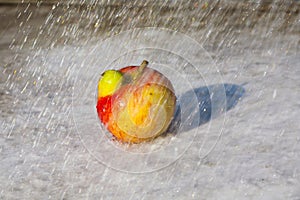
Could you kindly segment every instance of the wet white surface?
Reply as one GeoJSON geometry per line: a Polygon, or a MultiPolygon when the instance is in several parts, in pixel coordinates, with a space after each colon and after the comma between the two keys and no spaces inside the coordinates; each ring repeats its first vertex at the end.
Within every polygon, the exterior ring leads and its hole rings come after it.
{"type": "MultiPolygon", "coordinates": [[[[109,144],[111,149],[105,149],[96,154],[101,141],[93,140],[86,144],[84,137],[96,134],[105,135],[99,124],[99,129],[92,128],[97,116],[91,114],[94,107],[93,94],[88,93],[95,86],[93,81],[97,75],[96,68],[99,61],[99,72],[107,66],[101,64],[111,62],[110,53],[117,53],[118,49],[108,46],[106,51],[93,51],[102,48],[102,39],[107,38],[105,34],[95,34],[89,39],[84,38],[79,39],[76,29],[70,42],[59,41],[62,27],[49,29],[48,36],[41,36],[37,41],[37,46],[31,46],[37,37],[34,33],[46,19],[49,9],[45,8],[34,12],[33,18],[24,26],[20,26],[20,21],[3,22],[0,34],[0,70],[0,105],[1,109],[0,122],[1,133],[0,138],[0,199],[203,199],[300,199],[300,173],[299,98],[300,77],[299,31],[270,31],[282,18],[270,20],[267,28],[260,26],[250,29],[217,25],[198,30],[189,29],[186,34],[199,42],[207,53],[212,57],[201,59],[203,55],[189,55],[201,64],[184,68],[176,67],[176,63],[184,63],[186,58],[172,54],[166,59],[165,55],[157,59],[155,51],[144,51],[141,56],[148,55],[163,63],[171,62],[173,68],[166,64],[160,69],[173,81],[178,97],[192,98],[189,92],[196,88],[203,100],[206,100],[206,86],[220,92],[220,99],[225,98],[232,107],[226,112],[217,114],[211,119],[175,134],[170,134],[147,144],[129,146],[116,143],[104,138],[103,142],[109,144]],[[33,32],[28,38],[28,43],[24,42],[23,31],[33,32]],[[219,87],[226,83],[235,85],[238,89],[219,87]],[[175,81],[183,74],[187,82],[175,81]],[[73,101],[79,91],[81,101],[73,101]],[[124,155],[144,155],[125,159],[124,155]],[[101,62],[102,55],[107,55],[107,60],[101,62]],[[211,33],[210,40],[202,36],[211,33]],[[141,165],[153,170],[141,170],[141,165]],[[78,88],[87,87],[86,93],[78,88]],[[37,19],[40,15],[46,18],[37,19]],[[229,98],[224,97],[224,91],[229,98]]],[[[25,8],[20,7],[0,16],[6,19],[25,8]]],[[[157,41],[171,39],[172,35],[157,34],[157,41]]],[[[299,13],[291,25],[296,30],[299,25],[299,13]]],[[[47,32],[50,25],[39,28],[47,32]]],[[[204,102],[204,108],[210,108],[209,103],[204,102]]],[[[219,17],[216,13],[212,17],[219,17]]]]}

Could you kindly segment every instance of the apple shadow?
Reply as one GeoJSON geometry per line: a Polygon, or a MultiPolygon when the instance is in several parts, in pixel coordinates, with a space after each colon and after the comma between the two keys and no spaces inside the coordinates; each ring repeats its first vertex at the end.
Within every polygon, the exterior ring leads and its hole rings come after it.
{"type": "Polygon", "coordinates": [[[170,125],[167,131],[168,134],[176,134],[180,133],[185,132],[198,127],[221,115],[223,113],[235,107],[240,100],[246,92],[244,88],[240,85],[232,84],[224,83],[226,84],[218,84],[196,88],[188,91],[179,96],[178,96],[176,109],[173,120],[170,125]]]}

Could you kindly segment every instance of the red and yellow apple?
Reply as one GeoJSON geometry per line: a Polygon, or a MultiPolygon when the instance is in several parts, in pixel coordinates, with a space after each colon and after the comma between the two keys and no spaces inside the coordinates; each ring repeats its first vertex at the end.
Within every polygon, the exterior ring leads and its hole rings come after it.
{"type": "Polygon", "coordinates": [[[169,126],[173,118],[176,104],[176,98],[173,86],[169,80],[161,73],[149,67],[147,61],[145,61],[139,66],[130,66],[117,70],[108,70],[103,73],[98,83],[98,95],[97,110],[99,118],[106,128],[121,142],[138,143],[150,140],[164,133],[169,126]]]}

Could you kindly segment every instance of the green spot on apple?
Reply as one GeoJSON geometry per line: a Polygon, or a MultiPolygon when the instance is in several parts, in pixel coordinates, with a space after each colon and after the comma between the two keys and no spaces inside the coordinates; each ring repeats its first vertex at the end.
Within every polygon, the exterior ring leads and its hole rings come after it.
{"type": "Polygon", "coordinates": [[[110,95],[111,95],[120,87],[123,77],[122,73],[118,71],[114,70],[106,70],[102,75],[101,79],[99,80],[98,87],[98,97],[104,97],[110,95]]]}

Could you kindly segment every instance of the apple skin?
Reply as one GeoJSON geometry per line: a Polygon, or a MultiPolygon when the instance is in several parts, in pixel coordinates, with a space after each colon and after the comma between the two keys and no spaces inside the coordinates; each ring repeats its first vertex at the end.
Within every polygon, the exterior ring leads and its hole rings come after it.
{"type": "MultiPolygon", "coordinates": [[[[148,67],[146,67],[138,78],[134,81],[124,84],[111,95],[100,97],[98,95],[97,110],[99,118],[104,125],[115,137],[118,141],[129,143],[139,143],[151,140],[157,137],[165,132],[169,126],[173,118],[176,104],[176,98],[173,86],[169,80],[164,75],[157,71],[148,67]]],[[[123,74],[132,75],[138,71],[139,66],[129,66],[118,70],[123,74]]]]}

